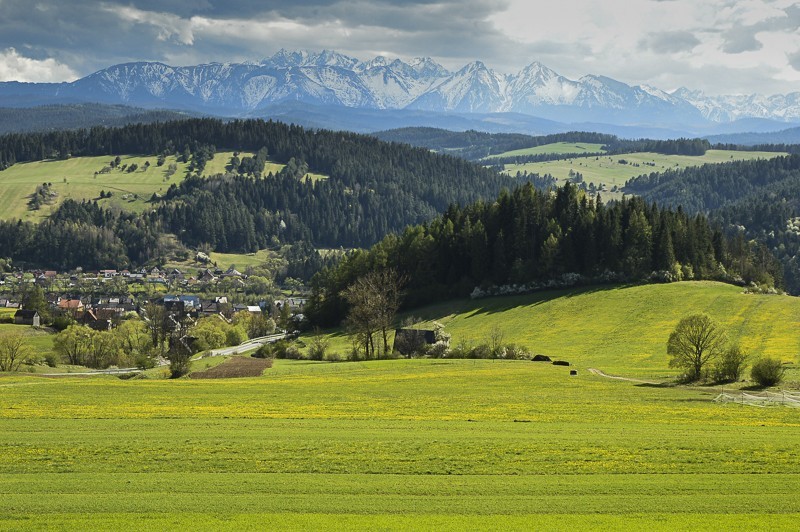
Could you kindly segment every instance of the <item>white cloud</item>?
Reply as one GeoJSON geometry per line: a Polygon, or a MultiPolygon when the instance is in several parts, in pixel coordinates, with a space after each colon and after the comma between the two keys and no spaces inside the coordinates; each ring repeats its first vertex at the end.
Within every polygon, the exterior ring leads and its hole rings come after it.
{"type": "Polygon", "coordinates": [[[498,28],[503,28],[508,36],[520,43],[520,49],[537,53],[536,42],[549,41],[587,44],[591,52],[580,57],[565,47],[563,52],[551,49],[527,61],[538,59],[565,75],[577,77],[587,73],[604,74],[628,83],[648,83],[669,91],[682,85],[716,94],[750,92],[774,93],[796,91],[794,71],[787,56],[800,48],[795,0],[723,0],[707,1],[687,0],[658,1],[644,0],[561,0],[557,2],[531,2],[527,0],[512,0],[507,10],[497,12],[490,18],[498,28]]]}
{"type": "Polygon", "coordinates": [[[52,58],[41,60],[34,59],[20,55],[15,48],[8,48],[0,52],[0,81],[43,82],[50,82],[71,81],[77,79],[78,75],[68,66],[60,63],[52,58]]]}

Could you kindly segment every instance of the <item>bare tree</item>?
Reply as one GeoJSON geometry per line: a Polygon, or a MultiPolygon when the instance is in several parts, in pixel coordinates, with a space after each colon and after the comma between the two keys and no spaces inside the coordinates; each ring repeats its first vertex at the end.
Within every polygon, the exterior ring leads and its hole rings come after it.
{"type": "Polygon", "coordinates": [[[344,296],[350,305],[347,323],[359,338],[365,352],[366,358],[375,358],[378,353],[375,344],[375,335],[379,333],[382,340],[382,354],[389,353],[389,334],[402,298],[402,289],[405,279],[393,269],[369,272],[345,289],[344,296]]]}
{"type": "Polygon", "coordinates": [[[703,373],[703,368],[710,362],[720,356],[724,349],[727,341],[724,331],[708,316],[704,314],[689,315],[682,319],[670,335],[667,346],[667,352],[671,358],[668,365],[686,370],[688,377],[693,380],[699,379],[703,373]]]}
{"type": "Polygon", "coordinates": [[[15,331],[0,335],[0,371],[16,371],[26,361],[30,358],[31,354],[30,347],[26,344],[24,335],[20,332],[15,331]]]}
{"type": "Polygon", "coordinates": [[[160,348],[161,355],[163,356],[165,352],[165,344],[170,331],[169,316],[164,307],[154,303],[150,303],[145,306],[145,322],[150,333],[152,345],[156,348],[160,348]]]}

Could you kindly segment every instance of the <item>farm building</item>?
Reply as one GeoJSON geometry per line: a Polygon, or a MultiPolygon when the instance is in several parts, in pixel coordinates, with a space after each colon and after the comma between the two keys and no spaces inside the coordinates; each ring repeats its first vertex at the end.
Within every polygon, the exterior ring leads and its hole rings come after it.
{"type": "Polygon", "coordinates": [[[403,355],[408,356],[420,351],[426,345],[433,345],[436,341],[435,332],[431,330],[413,329],[397,329],[395,332],[395,337],[393,351],[403,355]]]}
{"type": "Polygon", "coordinates": [[[40,327],[40,317],[38,311],[33,310],[21,309],[16,312],[14,318],[15,324],[22,325],[30,325],[36,327],[40,327]]]}

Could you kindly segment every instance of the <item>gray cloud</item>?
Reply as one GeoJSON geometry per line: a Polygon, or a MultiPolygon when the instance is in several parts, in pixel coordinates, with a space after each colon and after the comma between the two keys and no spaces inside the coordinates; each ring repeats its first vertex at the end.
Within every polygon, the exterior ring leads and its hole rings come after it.
{"type": "Polygon", "coordinates": [[[797,71],[800,71],[800,50],[796,51],[797,52],[787,54],[787,58],[791,67],[797,71]]]}
{"type": "Polygon", "coordinates": [[[650,50],[656,53],[673,53],[685,51],[690,51],[702,42],[692,33],[688,31],[666,31],[664,32],[656,32],[639,42],[640,46],[644,49],[650,50]]]}
{"type": "MultiPolygon", "coordinates": [[[[761,90],[792,90],[791,81],[778,81],[775,57],[785,58],[784,69],[800,67],[797,55],[781,51],[758,37],[761,32],[797,33],[800,23],[800,5],[794,5],[757,24],[715,19],[711,9],[690,11],[696,0],[624,0],[610,0],[608,7],[613,16],[591,18],[573,26],[558,24],[557,30],[548,26],[548,21],[562,23],[568,20],[567,7],[592,14],[592,0],[564,0],[570,6],[547,5],[519,0],[283,0],[258,1],[238,0],[70,0],[0,0],[0,71],[4,77],[49,80],[87,74],[119,62],[152,60],[180,66],[215,61],[257,60],[270,56],[280,48],[317,50],[331,49],[366,60],[378,54],[398,57],[430,56],[453,69],[478,58],[501,72],[515,72],[536,59],[567,76],[577,78],[588,72],[602,73],[629,83],[648,83],[667,89],[681,85],[736,92],[757,84],[761,90]],[[725,68],[717,63],[721,52],[732,54],[760,50],[759,54],[770,54],[764,64],[723,74],[725,68]],[[675,17],[663,16],[656,28],[627,21],[624,6],[674,9],[675,17]],[[503,20],[530,21],[530,33],[518,30],[516,37],[495,16],[507,12],[503,20]],[[691,63],[674,60],[674,53],[684,53],[692,58],[691,63]],[[686,17],[693,12],[706,14],[701,21],[686,17]],[[719,50],[706,59],[710,44],[719,50]]],[[[716,9],[731,5],[731,0],[719,0],[716,9]]]]}
{"type": "Polygon", "coordinates": [[[751,51],[756,51],[762,48],[763,44],[756,39],[756,33],[760,30],[755,26],[743,27],[745,26],[736,26],[723,35],[724,38],[723,51],[727,53],[736,54],[751,51]]]}

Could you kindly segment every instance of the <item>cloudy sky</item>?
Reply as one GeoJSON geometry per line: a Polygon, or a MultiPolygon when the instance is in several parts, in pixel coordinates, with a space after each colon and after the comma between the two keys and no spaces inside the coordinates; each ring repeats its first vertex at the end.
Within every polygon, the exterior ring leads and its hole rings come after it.
{"type": "Polygon", "coordinates": [[[366,60],[379,54],[403,59],[429,55],[451,69],[477,59],[501,72],[510,74],[537,60],[573,80],[585,74],[603,74],[630,84],[647,83],[669,91],[684,85],[714,94],[745,93],[782,93],[800,90],[800,8],[794,0],[451,0],[265,0],[158,0],[100,1],[0,0],[0,80],[49,81],[72,80],[118,62],[150,60],[181,66],[215,61],[261,60],[282,48],[316,50],[331,49],[366,60]]]}

